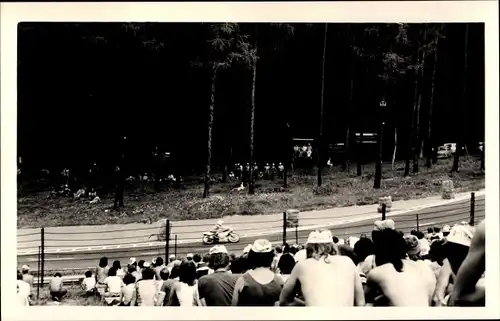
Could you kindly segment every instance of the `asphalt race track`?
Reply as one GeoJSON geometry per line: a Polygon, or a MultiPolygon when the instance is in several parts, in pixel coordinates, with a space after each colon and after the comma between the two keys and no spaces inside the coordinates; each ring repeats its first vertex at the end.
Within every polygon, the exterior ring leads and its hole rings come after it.
{"type": "MultiPolygon", "coordinates": [[[[64,270],[82,270],[90,268],[95,268],[100,257],[107,256],[111,262],[119,259],[124,266],[132,256],[138,259],[150,260],[154,257],[165,256],[165,243],[153,242],[153,244],[149,243],[138,244],[114,248],[99,249],[94,247],[89,250],[82,249],[73,252],[59,251],[46,251],[45,256],[45,270],[53,272],[64,270]]],[[[417,228],[417,216],[419,229],[425,232],[429,226],[436,226],[441,227],[446,224],[450,225],[470,220],[470,200],[463,200],[457,202],[413,211],[408,213],[392,215],[388,212],[387,217],[395,221],[397,229],[407,232],[417,228]]],[[[246,226],[234,226],[234,230],[242,236],[240,242],[235,244],[225,244],[229,251],[237,254],[241,252],[245,246],[260,238],[265,238],[277,244],[283,242],[283,232],[279,222],[275,223],[268,223],[268,228],[262,228],[260,233],[245,236],[244,230],[246,226]]],[[[342,223],[328,226],[332,233],[338,237],[358,236],[363,233],[370,234],[373,226],[373,221],[381,215],[375,212],[367,216],[347,223],[342,223]]],[[[210,246],[201,244],[202,231],[199,231],[199,241],[184,239],[175,247],[174,240],[170,240],[169,254],[176,254],[182,257],[188,253],[207,253],[210,246]]],[[[289,244],[304,243],[311,230],[317,228],[318,224],[314,227],[307,227],[307,222],[301,221],[301,227],[297,230],[288,228],[286,240],[289,244]]],[[[18,254],[18,265],[29,264],[34,272],[37,266],[38,256],[37,251],[26,254],[18,254]]],[[[485,215],[485,202],[484,195],[476,197],[475,218],[476,223],[484,219],[485,215]]]]}

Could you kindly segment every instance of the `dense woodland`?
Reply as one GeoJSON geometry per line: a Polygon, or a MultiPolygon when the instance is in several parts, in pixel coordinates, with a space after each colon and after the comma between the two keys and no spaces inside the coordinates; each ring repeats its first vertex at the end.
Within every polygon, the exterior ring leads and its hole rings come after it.
{"type": "Polygon", "coordinates": [[[457,143],[458,157],[463,144],[474,150],[478,141],[484,141],[484,24],[316,24],[84,23],[21,23],[18,32],[18,152],[24,177],[35,176],[44,168],[57,173],[67,167],[76,173],[86,173],[95,162],[102,175],[111,175],[117,163],[129,175],[159,172],[160,162],[162,175],[204,175],[237,163],[283,162],[289,169],[292,162],[293,138],[314,138],[315,164],[320,164],[318,174],[328,158],[328,144],[345,143],[345,167],[359,159],[354,138],[356,132],[379,132],[383,121],[383,149],[364,154],[365,160],[391,161],[396,144],[396,159],[407,160],[405,175],[418,171],[418,166],[432,166],[430,149],[447,142],[457,143]],[[382,99],[388,103],[384,108],[379,105],[382,99]]]}

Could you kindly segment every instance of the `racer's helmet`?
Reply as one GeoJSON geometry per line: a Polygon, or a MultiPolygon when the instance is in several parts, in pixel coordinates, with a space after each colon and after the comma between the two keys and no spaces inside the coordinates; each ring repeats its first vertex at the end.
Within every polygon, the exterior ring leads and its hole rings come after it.
{"type": "Polygon", "coordinates": [[[219,227],[223,225],[224,221],[223,223],[223,220],[218,220],[217,223],[218,228],[219,227]]]}

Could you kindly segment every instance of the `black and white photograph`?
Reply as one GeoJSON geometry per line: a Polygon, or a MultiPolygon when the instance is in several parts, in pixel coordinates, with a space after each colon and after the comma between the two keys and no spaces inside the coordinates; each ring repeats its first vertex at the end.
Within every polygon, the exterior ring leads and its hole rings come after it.
{"type": "MultiPolygon", "coordinates": [[[[486,270],[486,233],[491,252],[498,248],[490,239],[490,233],[498,234],[498,221],[498,207],[486,216],[486,183],[498,170],[498,88],[494,89],[497,105],[488,106],[486,74],[493,71],[498,82],[498,69],[486,65],[487,24],[483,21],[327,21],[191,21],[76,21],[20,20],[15,26],[17,64],[10,121],[15,123],[12,137],[2,130],[2,178],[6,159],[17,166],[8,187],[16,205],[7,214],[17,226],[8,245],[2,235],[2,281],[13,276],[15,258],[17,293],[7,294],[17,307],[163,307],[166,315],[171,307],[302,307],[337,308],[404,307],[408,308],[487,307],[489,287],[499,287],[486,270]],[[6,247],[17,253],[5,263],[3,252],[6,247]],[[486,134],[488,126],[495,126],[495,140],[486,134]],[[9,150],[3,147],[6,139],[11,140],[9,150]]],[[[2,99],[2,119],[8,114],[2,99]]],[[[496,197],[488,188],[488,198],[496,197]]]]}

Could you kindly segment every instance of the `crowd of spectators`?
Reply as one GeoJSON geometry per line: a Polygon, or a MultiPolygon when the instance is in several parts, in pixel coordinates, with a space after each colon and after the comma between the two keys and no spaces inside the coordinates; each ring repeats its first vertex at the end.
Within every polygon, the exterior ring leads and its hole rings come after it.
{"type": "MultiPolygon", "coordinates": [[[[365,234],[343,240],[333,236],[329,230],[319,230],[311,232],[305,245],[282,245],[274,247],[268,240],[260,239],[249,245],[238,255],[229,253],[224,245],[214,245],[205,256],[188,254],[184,259],[171,255],[165,263],[161,257],[148,261],[131,258],[123,268],[118,260],[110,265],[107,258],[102,257],[95,271],[87,271],[81,284],[86,296],[100,297],[106,305],[123,306],[339,306],[485,306],[485,250],[484,246],[485,230],[484,221],[475,227],[463,222],[452,227],[430,228],[427,233],[412,231],[407,235],[397,230],[393,220],[375,221],[371,237],[365,234]]],[[[33,281],[27,266],[23,266],[18,273],[18,297],[22,305],[28,305],[33,281]]],[[[66,294],[60,273],[56,273],[50,281],[50,295],[54,301],[61,301],[66,294]]]]}

